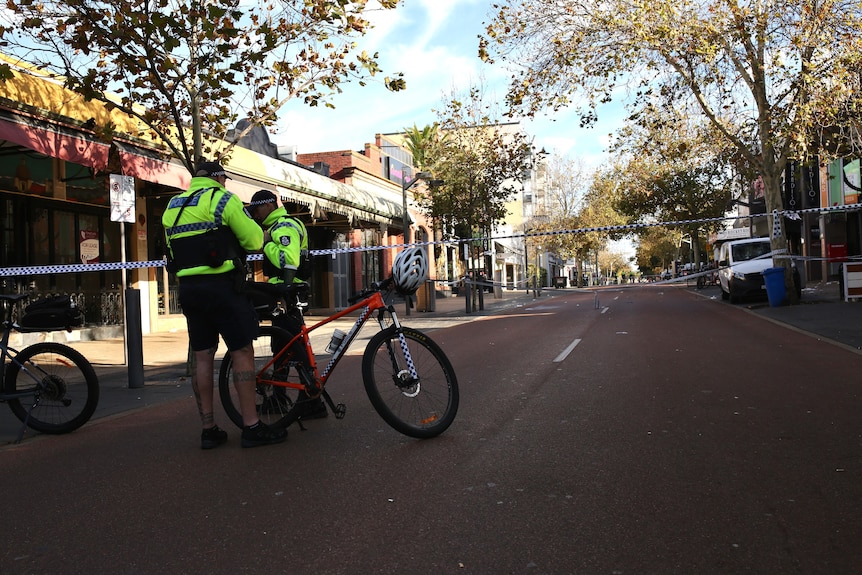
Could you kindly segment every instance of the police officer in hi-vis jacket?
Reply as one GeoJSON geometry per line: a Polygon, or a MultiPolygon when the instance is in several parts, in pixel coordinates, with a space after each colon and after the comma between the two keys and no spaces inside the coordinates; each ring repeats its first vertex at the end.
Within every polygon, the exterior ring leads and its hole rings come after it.
{"type": "MultiPolygon", "coordinates": [[[[311,276],[311,262],[308,255],[308,240],[307,231],[302,221],[288,214],[284,206],[278,206],[277,196],[269,190],[259,190],[252,197],[248,207],[249,214],[265,229],[263,251],[264,255],[263,270],[268,277],[271,284],[291,283],[305,288],[296,295],[303,303],[307,294],[307,287],[305,283],[311,276]]],[[[286,302],[284,313],[272,317],[272,325],[284,329],[291,337],[299,333],[304,322],[302,312],[295,301],[286,302]]],[[[302,419],[314,419],[326,417],[327,411],[324,403],[320,398],[310,399],[302,391],[297,400],[305,403],[303,411],[302,419]]],[[[307,349],[299,342],[292,349],[294,358],[308,366],[307,349]]],[[[270,402],[283,402],[284,388],[275,387],[272,397],[266,398],[270,402]]],[[[276,404],[268,406],[265,402],[261,408],[263,412],[280,413],[285,406],[276,404]]],[[[273,339],[273,353],[277,353],[287,343],[273,339]]]]}
{"type": "Polygon", "coordinates": [[[227,434],[215,424],[213,410],[214,380],[214,358],[221,335],[231,353],[234,371],[234,382],[242,411],[243,425],[241,444],[245,448],[283,442],[287,435],[286,429],[274,429],[259,420],[255,402],[255,373],[252,343],[259,333],[259,326],[253,304],[243,292],[246,252],[261,250],[263,243],[263,230],[246,214],[241,199],[224,189],[228,174],[218,162],[204,162],[198,167],[187,191],[171,199],[162,217],[162,222],[165,229],[169,270],[176,273],[179,283],[179,302],[187,321],[190,346],[194,353],[196,364],[193,386],[202,423],[201,448],[210,449],[227,442],[227,434]]]}

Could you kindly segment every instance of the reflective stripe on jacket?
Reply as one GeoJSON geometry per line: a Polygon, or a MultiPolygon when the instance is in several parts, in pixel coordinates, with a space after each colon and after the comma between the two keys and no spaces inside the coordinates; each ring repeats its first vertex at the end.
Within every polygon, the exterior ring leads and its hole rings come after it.
{"type": "MultiPolygon", "coordinates": [[[[300,264],[302,252],[308,252],[308,241],[306,228],[301,221],[288,215],[284,207],[279,207],[268,215],[263,224],[270,232],[271,240],[263,246],[263,252],[268,261],[279,270],[296,270],[300,264]]],[[[282,276],[269,277],[269,283],[282,283],[282,276]]],[[[294,282],[303,281],[295,278],[294,282]]]]}
{"type": "MultiPolygon", "coordinates": [[[[256,251],[261,249],[263,242],[263,231],[245,212],[241,200],[214,180],[207,177],[196,177],[191,180],[189,189],[171,199],[162,217],[168,247],[172,239],[187,237],[204,233],[221,225],[228,226],[238,240],[240,246],[247,251],[256,251]],[[187,200],[187,206],[182,207],[187,200]]],[[[221,266],[199,266],[182,269],[176,273],[178,277],[211,274],[220,274],[232,271],[236,268],[231,260],[225,260],[221,266]]]]}

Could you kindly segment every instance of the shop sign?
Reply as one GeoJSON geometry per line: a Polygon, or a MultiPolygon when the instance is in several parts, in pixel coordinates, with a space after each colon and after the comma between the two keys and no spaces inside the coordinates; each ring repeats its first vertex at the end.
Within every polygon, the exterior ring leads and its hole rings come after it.
{"type": "Polygon", "coordinates": [[[135,197],[134,178],[129,176],[110,174],[110,202],[111,208],[110,217],[111,221],[116,222],[134,223],[136,221],[135,206],[135,197]]]}
{"type": "Polygon", "coordinates": [[[100,248],[98,238],[98,232],[89,230],[80,230],[80,243],[79,241],[81,262],[86,264],[99,262],[99,254],[100,248]]]}

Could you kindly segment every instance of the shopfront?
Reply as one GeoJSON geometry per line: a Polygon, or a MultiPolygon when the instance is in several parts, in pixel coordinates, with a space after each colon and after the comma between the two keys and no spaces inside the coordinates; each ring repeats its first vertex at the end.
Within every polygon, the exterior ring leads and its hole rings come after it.
{"type": "MultiPolygon", "coordinates": [[[[158,264],[121,271],[120,262],[160,262],[166,253],[161,217],[170,198],[188,187],[191,176],[178,160],[169,158],[153,144],[130,135],[133,131],[96,102],[87,102],[58,85],[24,73],[2,84],[0,95],[0,219],[4,233],[0,249],[0,268],[101,264],[92,270],[43,274],[25,270],[0,276],[0,289],[9,292],[30,292],[33,296],[69,293],[86,315],[86,328],[123,325],[125,318],[121,302],[125,286],[142,291],[142,326],[145,333],[184,328],[185,322],[177,301],[177,280],[158,264]],[[111,222],[109,184],[112,173],[134,177],[135,198],[134,217],[130,223],[111,222]],[[110,124],[116,127],[107,143],[97,126],[110,124]],[[33,97],[25,102],[14,99],[33,97]]],[[[340,183],[300,166],[236,146],[224,164],[230,175],[227,188],[246,202],[259,189],[271,189],[308,225],[310,250],[373,247],[396,241],[402,219],[400,196],[391,190],[362,189],[340,183]]],[[[391,256],[377,251],[345,253],[319,258],[312,281],[314,306],[325,309],[343,308],[359,281],[379,279],[391,256]]]]}
{"type": "MultiPolygon", "coordinates": [[[[2,244],[0,248],[0,268],[120,261],[120,225],[110,221],[106,176],[95,176],[95,167],[48,156],[41,152],[11,141],[7,137],[0,145],[0,221],[2,225],[2,244]]],[[[121,287],[121,273],[118,269],[92,272],[21,275],[2,278],[2,290],[9,292],[30,291],[33,297],[57,293],[69,293],[84,312],[87,324],[102,326],[122,324],[121,287]]],[[[4,122],[0,120],[0,138],[10,135],[4,122]]]]}

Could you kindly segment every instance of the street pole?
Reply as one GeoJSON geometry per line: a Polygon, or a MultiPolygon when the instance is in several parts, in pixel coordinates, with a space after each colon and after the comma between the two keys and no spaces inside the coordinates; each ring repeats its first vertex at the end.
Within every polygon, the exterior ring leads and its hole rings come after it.
{"type": "MultiPolygon", "coordinates": [[[[402,181],[402,208],[403,212],[402,217],[403,224],[404,244],[410,244],[410,225],[407,204],[407,191],[420,180],[426,180],[431,178],[430,172],[418,172],[413,179],[408,182],[406,178],[402,181]]],[[[412,295],[405,296],[406,312],[407,317],[411,314],[412,295]]]]}
{"type": "Polygon", "coordinates": [[[433,176],[428,172],[423,171],[416,174],[414,178],[409,181],[405,178],[402,183],[402,213],[404,236],[404,244],[410,244],[410,225],[407,200],[407,191],[414,185],[421,180],[428,180],[433,176]]]}
{"type": "Polygon", "coordinates": [[[525,264],[523,276],[524,276],[525,289],[528,295],[530,291],[529,279],[530,277],[529,270],[529,248],[527,232],[528,233],[527,227],[525,222],[524,227],[524,256],[525,254],[524,264],[525,264]]]}

